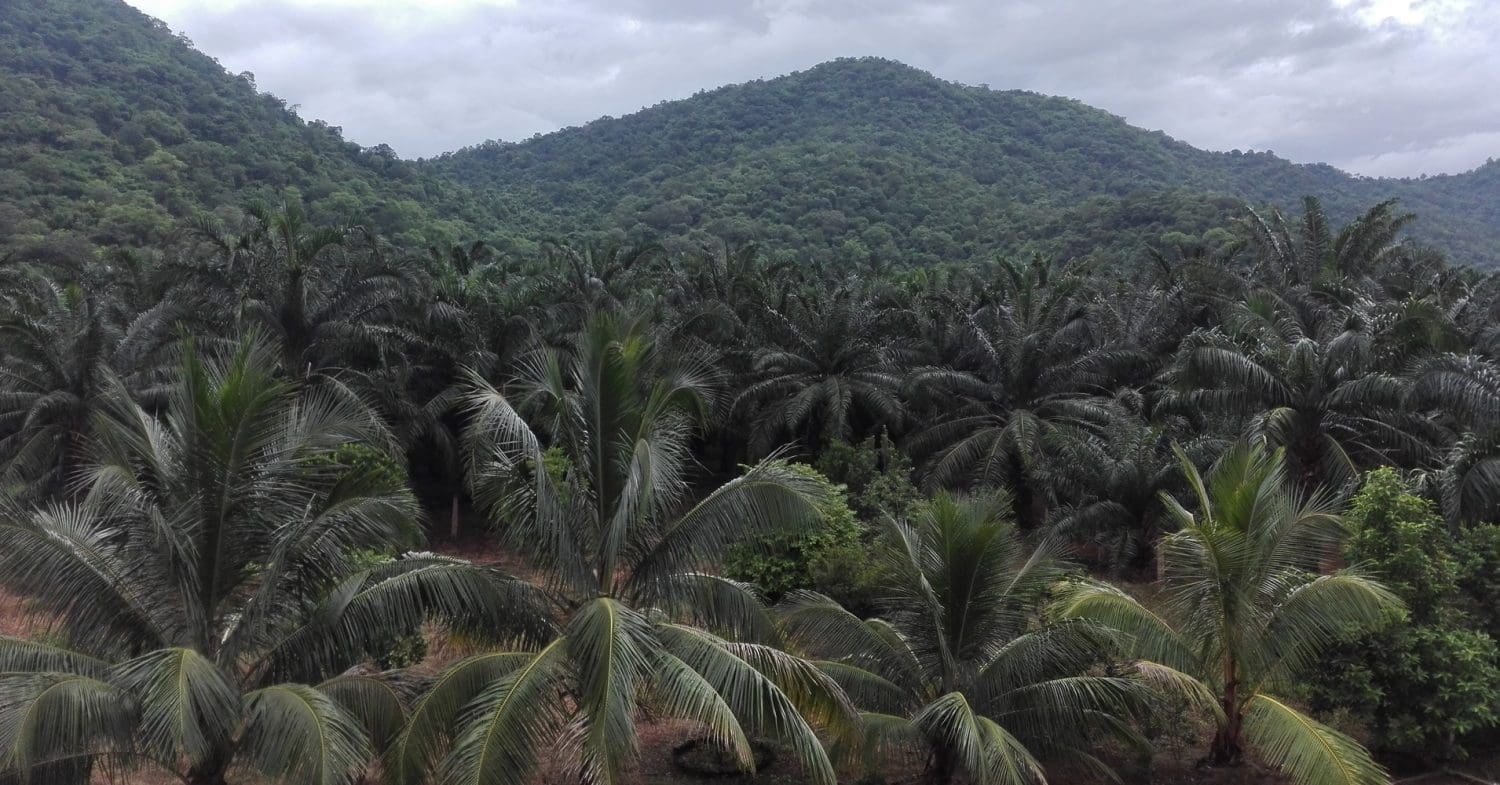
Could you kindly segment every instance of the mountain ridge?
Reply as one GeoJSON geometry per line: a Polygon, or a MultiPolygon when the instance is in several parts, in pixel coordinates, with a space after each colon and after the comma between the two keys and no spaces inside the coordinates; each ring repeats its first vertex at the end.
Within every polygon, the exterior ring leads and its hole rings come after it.
{"type": "Polygon", "coordinates": [[[20,245],[62,230],[101,245],[143,245],[164,234],[181,218],[296,194],[319,221],[370,224],[404,245],[439,245],[477,238],[525,254],[546,238],[613,233],[687,248],[720,239],[759,243],[784,257],[838,263],[942,264],[1029,253],[1125,260],[1166,236],[1200,239],[1249,204],[1291,205],[1307,194],[1321,197],[1335,218],[1348,219],[1392,196],[1421,217],[1412,233],[1464,262],[1500,267],[1500,163],[1426,179],[1378,179],[1348,175],[1327,164],[1295,164],[1268,153],[1209,152],[1070,98],[958,84],[885,58],[844,58],[778,77],[729,85],[517,142],[486,142],[427,159],[401,160],[385,144],[367,148],[344,140],[338,127],[302,119],[279,98],[258,91],[249,75],[234,75],[161,23],[117,0],[43,0],[7,6],[0,27],[0,99],[16,109],[0,119],[0,245],[20,245]]]}

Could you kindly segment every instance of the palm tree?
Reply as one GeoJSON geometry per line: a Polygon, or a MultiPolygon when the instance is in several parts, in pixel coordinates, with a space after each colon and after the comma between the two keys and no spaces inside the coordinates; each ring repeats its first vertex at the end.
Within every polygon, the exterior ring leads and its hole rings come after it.
{"type": "Polygon", "coordinates": [[[875,757],[913,747],[925,753],[936,782],[945,784],[960,778],[975,785],[1044,782],[1042,759],[1065,760],[1105,767],[1088,752],[1092,741],[1108,736],[1139,742],[1124,724],[1141,705],[1144,682],[1128,676],[1092,674],[1109,651],[1109,636],[1092,623],[1073,621],[1044,627],[1038,618],[1049,589],[1068,572],[1053,541],[1029,548],[1008,518],[1008,501],[998,495],[958,498],[940,494],[908,522],[888,518],[887,590],[880,619],[861,620],[822,595],[805,592],[791,596],[777,608],[791,640],[813,654],[863,710],[868,752],[875,757]]]}
{"type": "Polygon", "coordinates": [[[1318,569],[1344,534],[1343,523],[1324,493],[1301,494],[1289,483],[1283,452],[1242,444],[1223,456],[1205,480],[1185,454],[1178,455],[1198,510],[1195,515],[1170,496],[1162,497],[1179,529],[1162,540],[1159,549],[1166,602],[1158,615],[1115,586],[1077,581],[1064,590],[1055,607],[1061,619],[1088,619],[1117,628],[1132,639],[1138,657],[1194,676],[1217,697],[1216,730],[1207,761],[1214,765],[1233,765],[1250,749],[1303,785],[1384,783],[1388,777],[1356,741],[1306,716],[1275,695],[1353,628],[1377,623],[1399,600],[1377,583],[1349,570],[1319,576],[1318,569]]]}
{"type": "Polygon", "coordinates": [[[1345,287],[1358,284],[1395,259],[1405,247],[1400,240],[1401,233],[1415,218],[1414,214],[1397,212],[1396,200],[1381,201],[1335,234],[1317,198],[1305,197],[1302,215],[1294,227],[1278,209],[1272,208],[1266,216],[1250,208],[1242,222],[1255,255],[1258,279],[1276,281],[1280,286],[1320,287],[1345,287]]]}
{"type": "Polygon", "coordinates": [[[761,449],[789,438],[796,438],[813,451],[835,440],[851,441],[880,427],[899,427],[904,411],[899,370],[906,357],[890,336],[895,332],[892,321],[897,315],[848,290],[841,290],[828,297],[793,298],[786,312],[774,311],[768,315],[769,344],[756,353],[750,382],[735,400],[735,410],[755,422],[756,439],[761,449]]]}
{"type": "MultiPolygon", "coordinates": [[[[185,269],[198,290],[217,293],[232,333],[255,329],[275,339],[281,349],[283,371],[289,376],[310,379],[344,369],[375,368],[386,362],[399,361],[416,336],[402,320],[408,296],[419,289],[406,261],[388,258],[377,237],[362,230],[347,231],[311,225],[299,204],[287,203],[278,210],[251,209],[252,221],[241,239],[210,244],[221,249],[221,258],[196,261],[185,269]]],[[[198,231],[211,233],[223,231],[211,226],[199,226],[198,231]]]]}
{"type": "Polygon", "coordinates": [[[967,326],[949,350],[953,362],[917,372],[914,383],[930,393],[946,415],[913,437],[916,451],[934,453],[929,472],[933,483],[943,486],[982,485],[1011,487],[1018,520],[1031,527],[1042,522],[1047,504],[1031,480],[1045,454],[1044,441],[1056,429],[1097,429],[1115,416],[1106,398],[1119,368],[1138,355],[1131,347],[1111,345],[1095,334],[1088,307],[1079,295],[1081,280],[1072,276],[1054,281],[1050,263],[1038,258],[1029,264],[1009,262],[1000,266],[1000,283],[985,297],[989,302],[970,315],[967,326]]]}
{"type": "Polygon", "coordinates": [[[474,495],[495,520],[507,542],[526,553],[558,609],[557,635],[532,647],[508,648],[463,660],[441,675],[415,708],[386,765],[398,782],[421,782],[435,766],[440,781],[496,785],[530,782],[544,761],[555,761],[548,778],[571,775],[586,783],[617,783],[637,752],[637,710],[694,721],[747,768],[753,766],[749,733],[768,733],[786,742],[812,782],[832,785],[834,773],[809,721],[838,727],[851,721],[841,692],[815,668],[760,641],[774,640],[766,611],[747,587],[707,572],[726,547],[752,536],[815,522],[818,499],[804,477],[775,461],[760,463],[697,502],[686,506],[689,439],[710,395],[708,369],[664,357],[640,323],[596,314],[570,352],[542,351],[529,358],[510,396],[474,376],[469,389],[470,425],[466,434],[474,495]]]}
{"type": "Polygon", "coordinates": [[[401,719],[402,703],[386,675],[349,669],[382,653],[392,634],[415,629],[430,610],[457,620],[519,604],[530,591],[472,567],[437,558],[402,558],[376,569],[360,569],[360,554],[411,541],[417,509],[408,490],[344,457],[351,443],[378,451],[390,441],[377,417],[343,397],[297,387],[276,378],[277,352],[265,343],[248,342],[226,354],[203,358],[189,342],[162,420],[136,405],[118,378],[109,378],[88,446],[83,498],[24,509],[9,503],[0,514],[0,585],[32,599],[60,642],[0,639],[0,770],[23,773],[66,759],[157,766],[193,785],[222,785],[231,771],[255,771],[278,782],[324,785],[353,782],[401,719]]]}
{"type": "MultiPolygon", "coordinates": [[[[10,264],[0,285],[0,338],[6,350],[0,357],[0,459],[4,466],[3,483],[13,492],[24,488],[43,496],[63,490],[81,462],[93,415],[100,404],[106,377],[115,372],[137,392],[154,383],[160,355],[176,336],[171,327],[187,312],[188,301],[168,299],[136,309],[134,286],[118,286],[115,275],[74,262],[66,265],[10,264]]],[[[129,259],[115,260],[124,273],[133,273],[129,259]]]]}
{"type": "Polygon", "coordinates": [[[1293,477],[1305,491],[1323,485],[1342,487],[1355,481],[1361,467],[1391,463],[1417,464],[1427,455],[1435,434],[1429,423],[1406,404],[1410,383],[1402,376],[1381,372],[1375,367],[1376,349],[1365,317],[1358,311],[1308,312],[1298,303],[1268,292],[1258,292],[1241,304],[1230,317],[1228,334],[1214,329],[1189,336],[1166,378],[1174,393],[1164,405],[1185,415],[1198,411],[1242,417],[1247,437],[1286,450],[1293,477]]]}

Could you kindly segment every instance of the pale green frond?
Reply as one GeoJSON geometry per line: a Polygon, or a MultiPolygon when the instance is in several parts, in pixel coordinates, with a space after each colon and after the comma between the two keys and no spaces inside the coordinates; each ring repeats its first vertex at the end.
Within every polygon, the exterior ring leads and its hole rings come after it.
{"type": "Polygon", "coordinates": [[[0,772],[26,772],[39,763],[67,757],[129,749],[138,719],[135,702],[128,693],[105,681],[84,675],[62,673],[8,674],[0,674],[0,772]]]}
{"type": "Polygon", "coordinates": [[[1246,703],[1244,718],[1245,739],[1258,754],[1293,780],[1298,785],[1384,785],[1391,780],[1385,771],[1358,742],[1320,723],[1279,701],[1263,694],[1257,694],[1246,703]]]}
{"type": "Polygon", "coordinates": [[[0,673],[21,672],[66,672],[98,678],[104,677],[111,666],[105,661],[61,647],[40,642],[0,635],[0,673]]]}
{"type": "Polygon", "coordinates": [[[754,772],[755,757],[749,739],[730,705],[719,694],[715,686],[677,657],[660,650],[656,655],[656,668],[653,692],[657,708],[666,716],[691,720],[702,725],[711,740],[721,748],[732,751],[742,769],[748,772],[754,772]]]}
{"type": "Polygon", "coordinates": [[[399,785],[416,785],[425,781],[428,773],[456,736],[461,714],[465,707],[488,686],[500,681],[521,667],[533,661],[536,655],[530,652],[501,652],[476,655],[452,665],[429,684],[411,708],[405,725],[385,753],[384,766],[389,778],[399,785]]]}
{"type": "Polygon", "coordinates": [[[907,690],[875,673],[847,662],[821,660],[813,663],[836,683],[854,705],[863,709],[887,713],[902,713],[915,708],[913,695],[907,690]]]}
{"type": "Polygon", "coordinates": [[[758,535],[812,528],[820,521],[820,511],[825,503],[821,486],[780,460],[768,459],[748,469],[740,476],[719,487],[677,519],[638,566],[633,578],[638,591],[669,579],[673,575],[716,564],[729,545],[753,541],[758,535]]]}
{"type": "Polygon", "coordinates": [[[578,712],[584,728],[580,744],[585,777],[588,781],[607,785],[618,781],[627,765],[637,754],[635,713],[648,673],[649,653],[655,646],[650,625],[643,616],[610,598],[597,598],[580,607],[564,631],[568,655],[575,667],[578,684],[578,712]]]}
{"type": "Polygon", "coordinates": [[[388,676],[348,674],[317,684],[316,689],[329,697],[362,725],[375,751],[384,750],[402,729],[406,714],[403,697],[388,676]]]}
{"type": "Polygon", "coordinates": [[[241,693],[212,662],[194,650],[183,648],[172,648],[151,652],[117,666],[111,680],[134,698],[140,709],[138,735],[143,746],[158,759],[168,760],[181,756],[194,764],[203,761],[227,746],[240,720],[241,693]]]}
{"type": "Polygon", "coordinates": [[[923,677],[920,666],[899,633],[887,624],[873,624],[860,619],[829,598],[813,592],[797,591],[788,594],[775,609],[789,640],[799,649],[822,659],[844,661],[873,672],[890,681],[902,684],[920,684],[923,677]]]}
{"type": "Polygon", "coordinates": [[[666,576],[657,581],[648,595],[640,598],[668,614],[671,618],[742,640],[776,645],[780,637],[776,623],[756,587],[751,584],[704,572],[692,572],[666,576]]]}
{"type": "Polygon", "coordinates": [[[242,762],[275,782],[291,785],[348,785],[360,777],[372,756],[370,741],[360,720],[327,694],[306,685],[278,685],[251,692],[245,696],[246,715],[238,749],[242,762]]]}
{"type": "Polygon", "coordinates": [[[923,707],[910,721],[934,746],[941,747],[955,758],[968,780],[980,785],[1025,785],[1042,779],[1039,766],[1028,750],[995,722],[975,712],[961,692],[950,692],[923,707]]]}
{"type": "Polygon", "coordinates": [[[1381,584],[1365,576],[1349,571],[1319,576],[1292,589],[1273,609],[1261,644],[1266,666],[1278,665],[1296,675],[1317,664],[1322,654],[1355,630],[1373,627],[1403,607],[1402,600],[1381,584]]]}
{"type": "Polygon", "coordinates": [[[1172,667],[1193,672],[1198,663],[1192,648],[1167,621],[1149,610],[1119,588],[1102,582],[1076,580],[1060,584],[1051,612],[1056,619],[1086,619],[1119,631],[1129,637],[1128,648],[1137,657],[1166,664],[1172,667]]]}
{"type": "Polygon", "coordinates": [[[459,723],[463,730],[454,741],[452,750],[438,770],[437,779],[445,785],[524,785],[531,782],[539,763],[555,745],[559,735],[569,722],[570,713],[558,694],[565,676],[566,638],[559,638],[524,663],[485,688],[463,713],[459,723]]]}
{"type": "MultiPolygon", "coordinates": [[[[728,704],[745,729],[784,741],[815,785],[833,785],[836,779],[832,765],[808,719],[840,719],[854,715],[831,681],[812,666],[777,651],[745,644],[731,645],[703,631],[676,625],[658,626],[658,636],[667,650],[701,675],[728,704]]],[[[834,730],[847,732],[850,723],[833,723],[834,730]]]]}

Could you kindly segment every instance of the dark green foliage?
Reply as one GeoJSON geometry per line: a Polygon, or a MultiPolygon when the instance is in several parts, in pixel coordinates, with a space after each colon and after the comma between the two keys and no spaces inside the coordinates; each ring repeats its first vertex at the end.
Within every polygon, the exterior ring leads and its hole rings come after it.
{"type": "Polygon", "coordinates": [[[831,480],[845,487],[851,507],[861,520],[870,521],[885,515],[901,516],[907,513],[911,505],[919,501],[920,495],[913,481],[914,468],[909,457],[899,450],[886,431],[855,444],[836,440],[821,452],[816,461],[816,468],[831,480]]]}
{"type": "Polygon", "coordinates": [[[1500,648],[1464,614],[1458,590],[1465,567],[1455,556],[1442,521],[1431,503],[1411,494],[1395,471],[1383,469],[1368,473],[1364,486],[1351,504],[1349,520],[1352,531],[1345,548],[1346,558],[1375,574],[1406,603],[1406,611],[1394,613],[1380,629],[1357,636],[1341,646],[1312,680],[1309,689],[1317,705],[1349,709],[1370,727],[1377,749],[1428,763],[1467,757],[1474,734],[1500,723],[1500,648]]]}
{"type": "Polygon", "coordinates": [[[1485,632],[1493,639],[1500,640],[1500,559],[1500,524],[1482,524],[1466,529],[1459,534],[1453,546],[1458,566],[1458,586],[1463,604],[1477,629],[1485,632]]]}
{"type": "Polygon", "coordinates": [[[723,565],[727,577],[752,583],[774,602],[793,590],[813,590],[837,599],[846,606],[868,603],[877,572],[867,541],[868,534],[851,507],[844,487],[836,484],[813,468],[802,464],[791,464],[793,470],[821,488],[821,525],[814,531],[779,532],[763,537],[752,546],[742,546],[731,550],[723,565]]]}
{"type": "Polygon", "coordinates": [[[1129,259],[1170,231],[1200,236],[1248,203],[1292,204],[1308,193],[1339,194],[1329,205],[1335,216],[1347,220],[1367,204],[1394,196],[1424,216],[1417,233],[1467,261],[1495,264],[1500,199],[1500,163],[1465,174],[1412,180],[1357,179],[1326,165],[1296,165],[1267,152],[1208,153],[1069,99],[954,84],[890,60],[838,59],[785,77],[726,87],[518,143],[492,141],[426,162],[426,166],[489,194],[530,233],[551,234],[612,227],[700,244],[709,237],[773,243],[799,257],[854,267],[874,260],[924,265],[1038,251],[1069,258],[1129,259]]]}
{"type": "Polygon", "coordinates": [[[472,221],[485,214],[482,204],[457,183],[432,175],[377,148],[366,149],[344,140],[338,127],[301,120],[280,98],[257,91],[251,74],[235,76],[155,20],[117,0],[30,0],[5,3],[0,19],[0,137],[0,245],[19,244],[58,230],[72,230],[102,245],[145,245],[158,241],[174,227],[175,220],[202,210],[235,207],[296,189],[318,220],[332,224],[368,224],[407,243],[452,242],[471,231],[472,221]]]}

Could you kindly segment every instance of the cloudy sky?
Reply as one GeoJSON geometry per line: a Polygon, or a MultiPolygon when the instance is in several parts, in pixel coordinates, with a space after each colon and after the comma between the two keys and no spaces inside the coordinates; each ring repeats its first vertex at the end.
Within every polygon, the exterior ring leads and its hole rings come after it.
{"type": "Polygon", "coordinates": [[[1500,153],[1500,2],[1491,0],[646,0],[127,0],[185,35],[233,72],[252,71],[259,85],[366,145],[387,142],[406,157],[427,156],[491,138],[515,140],[729,83],[788,73],[840,55],[877,55],[901,60],[951,80],[1070,96],[1209,149],[1269,149],[1297,161],[1325,161],[1364,175],[1410,175],[1465,171],[1500,153]]]}

